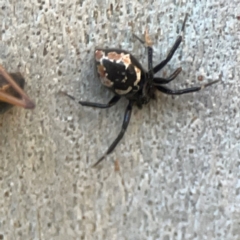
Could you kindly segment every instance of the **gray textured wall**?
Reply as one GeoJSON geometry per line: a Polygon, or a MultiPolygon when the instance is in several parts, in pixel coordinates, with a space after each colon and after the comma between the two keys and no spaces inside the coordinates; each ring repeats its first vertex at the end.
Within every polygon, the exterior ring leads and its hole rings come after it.
{"type": "Polygon", "coordinates": [[[0,0],[0,63],[10,71],[21,71],[26,79],[26,91],[36,101],[37,107],[32,111],[15,108],[0,117],[0,194],[0,239],[125,239],[129,240],[144,239],[178,240],[183,239],[222,239],[235,240],[240,239],[240,131],[239,125],[240,35],[240,5],[239,0],[224,1],[220,0],[185,1],[159,0],[133,0],[128,2],[108,0],[44,0],[0,0]],[[128,131],[118,147],[96,170],[90,167],[98,159],[110,144],[120,129],[126,102],[125,98],[110,110],[86,109],[58,93],[61,89],[80,99],[108,102],[112,94],[102,87],[94,73],[93,53],[96,46],[120,47],[130,51],[147,67],[146,51],[138,41],[132,38],[132,31],[141,37],[147,25],[154,44],[154,65],[163,59],[174,42],[186,11],[189,15],[183,41],[174,58],[158,76],[167,75],[182,65],[183,71],[170,86],[177,89],[201,84],[197,77],[203,76],[203,83],[221,78],[220,83],[197,93],[172,97],[159,93],[158,98],[140,111],[134,108],[128,131]],[[117,160],[121,171],[116,171],[113,163],[117,160]]]}

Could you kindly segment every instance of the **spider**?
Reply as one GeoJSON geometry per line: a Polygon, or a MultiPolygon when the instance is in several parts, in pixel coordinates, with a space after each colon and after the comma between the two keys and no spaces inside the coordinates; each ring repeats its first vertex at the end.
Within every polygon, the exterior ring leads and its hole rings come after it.
{"type": "Polygon", "coordinates": [[[23,90],[24,85],[25,81],[21,74],[19,73],[7,73],[5,69],[0,65],[0,114],[4,113],[14,105],[23,107],[27,109],[33,109],[35,106],[34,102],[29,98],[23,90]]]}
{"type": "MultiPolygon", "coordinates": [[[[127,98],[129,102],[125,111],[122,127],[120,132],[105,153],[93,166],[97,166],[106,156],[112,152],[123,137],[126,130],[129,124],[133,105],[136,104],[141,109],[143,104],[147,104],[150,100],[155,98],[155,94],[156,90],[171,95],[179,95],[199,91],[219,81],[219,80],[214,81],[195,87],[178,90],[173,90],[164,86],[163,85],[168,83],[175,79],[182,69],[178,67],[168,78],[154,77],[154,75],[158,72],[170,61],[181,42],[184,29],[187,18],[187,14],[186,13],[181,30],[181,34],[177,38],[166,58],[157,65],[153,67],[152,61],[153,55],[152,43],[146,30],[145,35],[145,42],[135,35],[134,36],[141,42],[146,44],[148,55],[148,70],[147,72],[132,54],[125,50],[112,48],[108,49],[103,49],[99,48],[95,49],[95,58],[98,74],[101,80],[101,83],[112,91],[114,95],[110,101],[106,104],[83,101],[77,102],[83,106],[105,109],[103,108],[109,108],[116,104],[123,96],[127,98]]],[[[69,97],[75,101],[74,97],[64,92],[69,97]]]]}

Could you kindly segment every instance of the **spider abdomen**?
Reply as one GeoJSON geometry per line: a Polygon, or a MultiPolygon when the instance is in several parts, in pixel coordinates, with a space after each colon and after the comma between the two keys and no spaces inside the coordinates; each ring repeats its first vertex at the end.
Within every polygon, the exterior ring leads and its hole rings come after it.
{"type": "Polygon", "coordinates": [[[120,95],[125,95],[139,91],[142,71],[139,62],[136,66],[136,61],[130,53],[126,51],[119,49],[96,49],[95,54],[95,58],[97,66],[97,70],[100,77],[103,85],[111,89],[115,94],[120,95]]]}

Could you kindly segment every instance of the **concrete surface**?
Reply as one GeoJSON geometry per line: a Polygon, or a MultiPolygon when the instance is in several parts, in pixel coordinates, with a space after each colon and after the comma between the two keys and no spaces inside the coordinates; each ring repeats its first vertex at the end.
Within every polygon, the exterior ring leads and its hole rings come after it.
{"type": "Polygon", "coordinates": [[[10,71],[21,71],[26,79],[26,91],[36,102],[37,106],[34,111],[15,108],[0,117],[0,187],[0,239],[88,239],[132,240],[153,239],[167,240],[174,239],[221,239],[240,240],[240,98],[240,1],[204,0],[200,1],[144,0],[121,1],[105,0],[58,0],[0,0],[0,62],[10,71]],[[141,110],[134,108],[128,131],[118,147],[96,170],[90,166],[101,156],[119,132],[127,100],[123,99],[120,103],[108,110],[89,109],[82,107],[58,92],[65,91],[79,99],[107,102],[112,95],[101,85],[94,73],[93,53],[96,46],[109,47],[119,47],[131,51],[146,68],[147,64],[146,50],[137,40],[132,38],[132,33],[142,36],[147,25],[154,44],[154,63],[156,64],[165,57],[177,36],[186,11],[189,15],[184,36],[184,41],[172,60],[158,76],[166,76],[182,65],[183,71],[170,86],[176,89],[197,85],[220,78],[220,83],[197,93],[173,97],[159,93],[157,100],[152,102],[141,110]],[[118,162],[120,170],[115,168],[118,162]]]}

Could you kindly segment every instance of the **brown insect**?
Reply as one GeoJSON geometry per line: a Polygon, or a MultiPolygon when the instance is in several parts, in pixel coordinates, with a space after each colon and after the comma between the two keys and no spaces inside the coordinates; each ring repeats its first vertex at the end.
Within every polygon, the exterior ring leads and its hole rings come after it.
{"type": "Polygon", "coordinates": [[[27,95],[23,90],[25,81],[21,73],[8,73],[0,64],[0,114],[4,113],[14,105],[22,107],[27,109],[31,109],[35,108],[35,104],[27,95]]]}
{"type": "Polygon", "coordinates": [[[118,160],[115,160],[114,164],[114,168],[115,172],[119,172],[120,171],[120,167],[119,162],[118,160]]]}
{"type": "Polygon", "coordinates": [[[203,81],[204,77],[201,75],[200,75],[196,78],[200,81],[203,81]]]}

